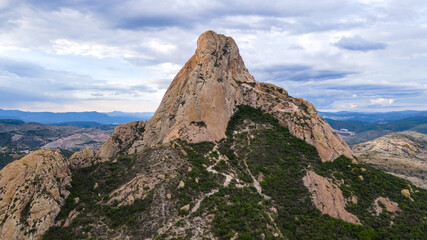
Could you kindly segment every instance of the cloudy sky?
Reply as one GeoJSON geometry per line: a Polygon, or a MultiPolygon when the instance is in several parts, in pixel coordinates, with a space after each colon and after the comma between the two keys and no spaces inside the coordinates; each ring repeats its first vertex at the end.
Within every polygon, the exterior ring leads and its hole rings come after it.
{"type": "Polygon", "coordinates": [[[248,69],[257,81],[269,82],[285,88],[292,96],[304,98],[314,103],[318,110],[329,111],[366,111],[427,110],[427,0],[288,0],[268,1],[238,0],[234,1],[194,0],[158,0],[154,1],[140,0],[0,0],[0,108],[34,111],[121,111],[134,112],[155,111],[166,89],[175,75],[194,52],[198,35],[209,29],[231,36],[235,39],[248,69]]]}

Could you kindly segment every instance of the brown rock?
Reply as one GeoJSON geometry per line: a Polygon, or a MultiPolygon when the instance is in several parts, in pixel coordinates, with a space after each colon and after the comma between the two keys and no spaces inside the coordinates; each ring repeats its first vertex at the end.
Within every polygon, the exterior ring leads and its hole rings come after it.
{"type": "Polygon", "coordinates": [[[102,158],[105,157],[114,157],[119,155],[127,151],[131,145],[135,143],[136,140],[142,139],[145,129],[146,122],[142,121],[132,121],[131,123],[120,125],[116,127],[113,134],[111,138],[104,143],[99,150],[97,156],[102,158]]]}
{"type": "Polygon", "coordinates": [[[380,202],[385,206],[387,211],[390,212],[392,212],[401,211],[399,207],[398,208],[398,203],[394,202],[387,198],[382,197],[378,197],[378,198],[374,200],[375,209],[376,211],[376,215],[380,215],[382,213],[383,209],[379,206],[378,202],[380,202]]]}
{"type": "Polygon", "coordinates": [[[165,175],[163,174],[158,174],[157,177],[159,179],[163,179],[161,180],[165,179],[165,175]]]}
{"type": "Polygon", "coordinates": [[[183,188],[185,185],[186,184],[182,181],[180,181],[178,187],[178,189],[183,188]]]}
{"type": "Polygon", "coordinates": [[[402,189],[401,192],[402,195],[408,198],[412,201],[414,201],[411,196],[410,191],[407,189],[402,189]]]}
{"type": "Polygon", "coordinates": [[[405,131],[388,134],[370,141],[351,146],[358,159],[384,171],[406,180],[421,188],[427,189],[427,178],[425,178],[427,170],[427,135],[411,131],[405,131]]]}
{"type": "Polygon", "coordinates": [[[71,156],[69,160],[72,168],[76,169],[89,166],[91,165],[91,161],[92,161],[95,155],[95,153],[92,149],[86,148],[86,149],[79,151],[75,153],[71,156]]]}
{"type": "Polygon", "coordinates": [[[302,99],[290,97],[285,90],[271,84],[255,82],[254,78],[248,71],[239,53],[239,49],[233,39],[209,30],[199,37],[195,54],[188,61],[175,77],[164,96],[160,105],[153,117],[145,124],[146,132],[137,136],[133,135],[135,131],[125,131],[128,136],[121,140],[123,143],[127,139],[125,147],[119,147],[114,139],[121,135],[117,129],[110,140],[105,143],[97,156],[104,157],[111,157],[122,151],[129,153],[139,152],[149,146],[155,146],[161,143],[165,144],[175,139],[181,139],[190,142],[217,141],[225,137],[225,131],[230,118],[236,110],[238,105],[249,105],[253,107],[259,107],[275,116],[283,126],[287,127],[294,136],[305,140],[316,147],[323,161],[335,159],[342,154],[352,158],[352,152],[346,144],[319,115],[312,104],[302,99]]]}
{"type": "Polygon", "coordinates": [[[182,211],[188,212],[190,209],[190,205],[188,204],[180,208],[181,212],[182,211]]]}
{"type": "Polygon", "coordinates": [[[303,179],[304,184],[309,190],[312,194],[313,201],[316,207],[323,213],[350,223],[357,224],[361,224],[359,219],[354,215],[350,213],[345,210],[346,202],[341,190],[339,187],[332,183],[332,181],[326,178],[319,175],[312,171],[307,171],[307,175],[303,179]]]}
{"type": "Polygon", "coordinates": [[[64,223],[63,227],[68,227],[74,219],[78,216],[79,212],[75,209],[73,209],[69,214],[67,218],[64,223]]]}
{"type": "Polygon", "coordinates": [[[17,161],[8,164],[5,168],[0,171],[0,212],[0,239],[37,239],[51,226],[55,223],[55,218],[69,193],[65,188],[71,182],[71,172],[70,170],[71,162],[62,155],[59,150],[42,149],[34,152],[17,161]],[[35,232],[30,233],[26,237],[23,232],[29,232],[32,228],[34,222],[36,222],[35,232]]]}
{"type": "Polygon", "coordinates": [[[351,198],[351,202],[354,204],[357,204],[358,202],[358,201],[357,197],[353,195],[351,198]]]}

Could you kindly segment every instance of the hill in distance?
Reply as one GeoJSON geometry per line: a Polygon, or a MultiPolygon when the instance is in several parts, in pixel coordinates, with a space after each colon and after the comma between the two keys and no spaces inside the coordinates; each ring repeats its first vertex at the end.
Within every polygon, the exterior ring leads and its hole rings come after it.
{"type": "Polygon", "coordinates": [[[427,189],[427,135],[411,131],[391,133],[373,140],[352,146],[352,149],[355,154],[360,160],[380,169],[405,179],[422,188],[427,189]]]}
{"type": "Polygon", "coordinates": [[[421,111],[407,110],[405,111],[379,112],[351,112],[347,111],[335,112],[318,112],[322,117],[334,120],[349,120],[367,122],[371,122],[392,121],[401,120],[411,118],[418,118],[420,117],[427,118],[427,111],[421,111]]]}
{"type": "Polygon", "coordinates": [[[255,81],[246,68],[233,39],[208,30],[198,38],[196,52],[174,78],[154,116],[148,122],[138,121],[118,126],[109,140],[105,142],[97,153],[89,150],[78,152],[69,158],[64,157],[59,151],[46,149],[38,151],[10,164],[0,172],[0,237],[7,239],[245,239],[424,239],[427,222],[427,191],[394,176],[357,162],[348,146],[318,114],[313,105],[305,100],[291,97],[284,89],[268,84],[255,81]]]}
{"type": "Polygon", "coordinates": [[[341,112],[335,113],[320,113],[336,132],[350,145],[366,142],[393,132],[409,131],[413,131],[425,134],[427,134],[427,111],[401,111],[399,112],[373,113],[341,112]]]}
{"type": "Polygon", "coordinates": [[[13,119],[20,120],[26,122],[35,122],[45,124],[60,124],[74,122],[94,122],[105,125],[109,125],[113,124],[116,125],[121,124],[128,123],[135,120],[147,120],[154,114],[149,112],[136,113],[112,112],[108,113],[90,112],[66,112],[62,113],[46,112],[30,112],[15,110],[4,110],[0,109],[0,119],[13,119]]]}

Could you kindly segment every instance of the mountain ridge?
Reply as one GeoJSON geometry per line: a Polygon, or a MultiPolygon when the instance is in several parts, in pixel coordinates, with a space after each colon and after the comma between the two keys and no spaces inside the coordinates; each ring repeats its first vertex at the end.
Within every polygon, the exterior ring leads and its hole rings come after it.
{"type": "Polygon", "coordinates": [[[141,151],[145,148],[154,146],[160,143],[164,144],[178,138],[184,140],[195,143],[203,141],[218,141],[226,136],[225,134],[228,122],[238,105],[248,105],[256,108],[260,108],[278,118],[281,124],[289,128],[293,135],[305,140],[316,147],[324,161],[332,160],[343,154],[352,158],[352,153],[347,145],[318,114],[314,106],[303,99],[290,97],[284,89],[267,83],[256,82],[245,66],[236,43],[232,38],[209,30],[199,37],[195,53],[179,71],[166,92],[159,107],[151,119],[147,122],[143,136],[135,141],[127,150],[107,150],[112,145],[111,141],[100,149],[99,157],[114,157],[105,152],[122,152],[133,153],[141,151]]]}
{"type": "Polygon", "coordinates": [[[357,162],[348,146],[317,113],[313,105],[302,99],[290,97],[285,90],[270,84],[256,82],[246,69],[234,41],[229,37],[209,31],[200,36],[196,53],[179,72],[166,93],[158,110],[148,122],[138,121],[118,126],[109,140],[103,144],[97,155],[88,149],[76,153],[68,159],[51,150],[39,150],[8,166],[8,171],[0,171],[0,198],[5,199],[0,206],[0,236],[9,236],[13,239],[25,238],[50,239],[221,239],[258,239],[421,239],[425,234],[427,211],[427,192],[394,176],[357,162]],[[50,211],[39,207],[44,202],[52,203],[56,206],[50,211]],[[18,185],[8,179],[20,179],[18,185]],[[26,188],[31,189],[30,195],[25,193],[26,188]],[[57,176],[65,173],[63,178],[57,176]]]}
{"type": "Polygon", "coordinates": [[[105,113],[93,111],[81,112],[32,112],[16,110],[6,110],[0,109],[0,119],[12,119],[21,120],[27,122],[36,122],[44,124],[54,124],[68,122],[82,121],[97,122],[103,124],[122,124],[130,122],[136,120],[148,120],[151,116],[150,112],[133,113],[117,112],[113,112],[105,113]]]}
{"type": "Polygon", "coordinates": [[[377,168],[405,179],[422,188],[427,189],[427,181],[426,177],[427,173],[427,135],[425,134],[409,131],[391,133],[373,140],[355,145],[351,147],[357,157],[362,161],[372,165],[377,168]]]}

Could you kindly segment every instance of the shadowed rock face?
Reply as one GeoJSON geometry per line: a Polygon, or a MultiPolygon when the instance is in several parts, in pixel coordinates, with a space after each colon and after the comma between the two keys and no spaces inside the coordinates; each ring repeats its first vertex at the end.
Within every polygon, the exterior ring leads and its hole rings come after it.
{"type": "MultiPolygon", "coordinates": [[[[247,70],[235,42],[232,38],[208,30],[198,38],[196,52],[178,73],[165,94],[159,107],[154,115],[146,125],[144,134],[136,139],[127,149],[113,149],[101,148],[103,154],[98,156],[105,157],[117,156],[112,153],[123,152],[132,153],[140,151],[147,147],[163,144],[179,138],[190,142],[217,141],[225,137],[225,132],[230,118],[238,106],[243,104],[262,109],[278,118],[280,123],[288,128],[292,134],[315,146],[324,161],[332,160],[341,155],[352,157],[352,152],[346,144],[317,113],[313,105],[305,100],[291,97],[282,89],[271,84],[256,82],[252,75],[247,70]]],[[[110,142],[109,146],[119,146],[110,142]]]]}

